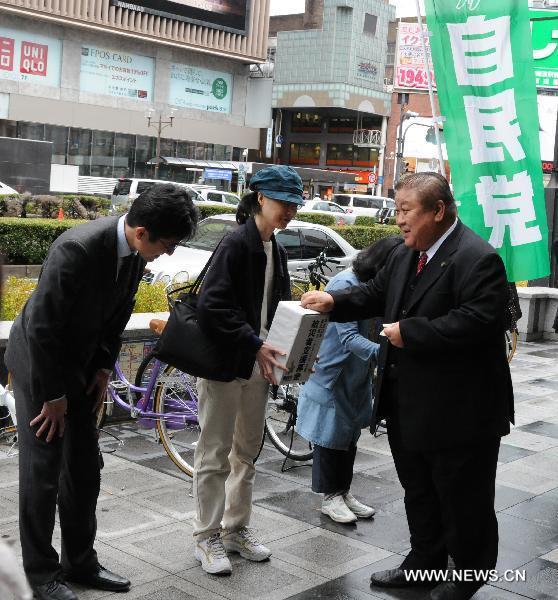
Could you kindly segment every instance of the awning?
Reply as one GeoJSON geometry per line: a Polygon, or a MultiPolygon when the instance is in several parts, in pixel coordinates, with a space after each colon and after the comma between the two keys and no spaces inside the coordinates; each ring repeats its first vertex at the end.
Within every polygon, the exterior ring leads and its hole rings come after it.
{"type": "MultiPolygon", "coordinates": [[[[238,171],[238,162],[228,161],[216,161],[200,160],[177,157],[161,157],[160,162],[167,165],[189,167],[197,167],[201,169],[207,168],[220,169],[226,169],[234,171],[238,171]]],[[[155,164],[158,162],[156,158],[153,158],[146,163],[149,164],[155,164]]]]}

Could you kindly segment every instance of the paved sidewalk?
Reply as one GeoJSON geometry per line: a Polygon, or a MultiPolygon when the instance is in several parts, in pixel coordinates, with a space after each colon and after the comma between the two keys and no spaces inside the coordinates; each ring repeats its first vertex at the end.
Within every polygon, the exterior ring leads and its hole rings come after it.
{"type": "MultiPolygon", "coordinates": [[[[306,464],[281,473],[282,458],[274,448],[266,445],[258,464],[253,525],[274,553],[269,562],[253,564],[233,555],[233,574],[229,577],[207,576],[193,557],[191,520],[194,510],[190,479],[180,475],[152,435],[127,424],[110,428],[126,444],[111,454],[106,454],[98,510],[98,539],[96,547],[103,565],[131,578],[134,587],[125,596],[75,588],[82,600],[105,598],[160,600],[220,599],[257,600],[308,599],[367,600],[377,598],[411,600],[428,599],[428,589],[383,591],[368,586],[371,571],[397,566],[408,549],[408,534],[401,492],[385,436],[374,439],[365,430],[359,448],[352,493],[377,507],[375,519],[351,525],[337,525],[319,512],[321,497],[309,491],[310,467],[306,464]]],[[[498,568],[502,575],[508,568],[525,574],[526,582],[500,582],[486,587],[474,597],[478,600],[547,599],[558,598],[558,383],[558,343],[522,343],[512,365],[516,399],[517,425],[503,441],[498,472],[496,501],[500,526],[500,550],[498,568]]],[[[17,457],[6,457],[6,447],[0,447],[0,533],[17,539],[17,457]]],[[[115,442],[105,435],[103,445],[105,450],[115,450],[115,442]]]]}

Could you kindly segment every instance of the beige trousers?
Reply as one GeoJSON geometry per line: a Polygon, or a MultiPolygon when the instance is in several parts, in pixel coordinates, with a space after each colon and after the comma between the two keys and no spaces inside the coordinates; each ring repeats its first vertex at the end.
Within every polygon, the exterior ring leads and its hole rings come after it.
{"type": "Polygon", "coordinates": [[[240,379],[225,383],[198,378],[198,416],[201,432],[195,451],[193,486],[196,511],[196,517],[193,522],[193,534],[201,539],[206,538],[222,528],[228,531],[233,531],[243,526],[248,526],[252,508],[252,496],[255,473],[254,459],[259,451],[263,434],[269,385],[258,372],[248,380],[240,379]]]}

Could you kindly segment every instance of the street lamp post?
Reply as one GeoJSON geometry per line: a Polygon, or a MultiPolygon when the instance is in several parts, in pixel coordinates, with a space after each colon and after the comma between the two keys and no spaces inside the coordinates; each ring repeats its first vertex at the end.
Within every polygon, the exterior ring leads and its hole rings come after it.
{"type": "Polygon", "coordinates": [[[160,112],[155,119],[153,116],[153,110],[151,110],[146,113],[147,123],[148,127],[154,127],[157,133],[156,140],[156,152],[154,170],[154,179],[158,179],[159,172],[160,156],[161,132],[167,127],[172,127],[174,118],[173,109],[171,109],[170,115],[164,119],[160,112]]]}
{"type": "Polygon", "coordinates": [[[397,147],[395,167],[394,174],[394,187],[398,182],[400,178],[404,147],[405,135],[403,131],[403,124],[405,120],[410,118],[419,116],[419,113],[412,111],[407,111],[401,115],[399,127],[399,134],[397,140],[397,147]]]}

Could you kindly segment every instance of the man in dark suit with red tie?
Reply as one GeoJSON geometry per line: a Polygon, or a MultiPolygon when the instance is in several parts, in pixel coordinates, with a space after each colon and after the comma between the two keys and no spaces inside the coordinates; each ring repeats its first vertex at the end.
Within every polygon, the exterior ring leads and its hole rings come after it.
{"type": "Polygon", "coordinates": [[[172,254],[178,243],[194,232],[197,220],[196,209],[184,189],[160,183],[136,198],[127,215],[104,218],[71,228],[54,241],[43,265],[37,286],[12,327],[5,357],[6,364],[12,376],[18,422],[20,497],[20,533],[24,568],[37,600],[76,600],[77,596],[66,584],[67,579],[92,588],[110,591],[128,591],[131,581],[102,567],[93,546],[96,532],[96,505],[100,487],[100,457],[94,411],[104,397],[112,368],[120,350],[122,333],[133,309],[135,295],[146,263],[165,253],[172,254]],[[57,502],[62,536],[61,558],[51,544],[57,502]]]}
{"type": "Polygon", "coordinates": [[[495,568],[498,548],[498,529],[494,506],[496,467],[501,436],[509,434],[509,424],[513,419],[513,391],[504,342],[509,294],[504,264],[494,249],[457,219],[457,208],[447,181],[437,173],[418,173],[401,180],[396,187],[397,222],[405,241],[374,280],[341,292],[309,292],[302,297],[303,306],[331,314],[332,320],[347,321],[382,315],[387,340],[379,359],[376,398],[378,403],[377,418],[386,418],[389,442],[399,478],[405,491],[405,505],[411,537],[411,550],[399,568],[371,574],[371,586],[402,587],[422,584],[414,580],[409,571],[446,570],[450,555],[456,566],[451,580],[439,582],[431,592],[431,600],[465,600],[472,597],[488,578],[473,571],[495,568]]]}

